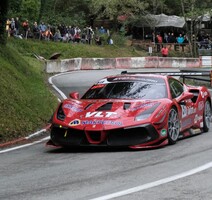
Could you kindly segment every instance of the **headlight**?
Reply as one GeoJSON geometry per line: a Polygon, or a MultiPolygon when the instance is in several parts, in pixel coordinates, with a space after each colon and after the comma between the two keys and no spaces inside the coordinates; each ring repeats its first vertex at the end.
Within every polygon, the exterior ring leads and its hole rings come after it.
{"type": "Polygon", "coordinates": [[[160,104],[161,103],[157,103],[150,108],[144,111],[135,117],[135,120],[138,121],[146,119],[151,116],[151,115],[156,109],[160,104]]]}
{"type": "Polygon", "coordinates": [[[57,115],[57,119],[63,121],[64,121],[64,120],[66,116],[65,115],[62,107],[62,103],[61,103],[58,109],[57,115]]]}

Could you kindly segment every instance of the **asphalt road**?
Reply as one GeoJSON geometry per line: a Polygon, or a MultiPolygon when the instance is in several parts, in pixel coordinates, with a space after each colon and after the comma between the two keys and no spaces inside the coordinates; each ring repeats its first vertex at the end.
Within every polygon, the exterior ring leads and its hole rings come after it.
{"type": "MultiPolygon", "coordinates": [[[[168,146],[159,149],[149,150],[134,151],[127,149],[88,148],[67,150],[50,148],[45,147],[45,142],[43,142],[19,149],[6,152],[0,150],[0,199],[17,200],[83,200],[95,199],[97,200],[110,199],[129,200],[127,199],[138,200],[212,200],[212,131],[206,133],[178,141],[176,145],[168,146]]],[[[77,90],[82,94],[92,83],[108,74],[116,74],[121,71],[89,71],[73,72],[52,78],[52,82],[68,96],[69,92],[77,90]]]]}

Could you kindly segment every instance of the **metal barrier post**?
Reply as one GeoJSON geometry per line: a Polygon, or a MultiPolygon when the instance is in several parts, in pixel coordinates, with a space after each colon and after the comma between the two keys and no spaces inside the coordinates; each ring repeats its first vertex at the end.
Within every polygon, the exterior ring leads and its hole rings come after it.
{"type": "Polygon", "coordinates": [[[210,71],[210,85],[212,88],[212,71],[210,71]]]}

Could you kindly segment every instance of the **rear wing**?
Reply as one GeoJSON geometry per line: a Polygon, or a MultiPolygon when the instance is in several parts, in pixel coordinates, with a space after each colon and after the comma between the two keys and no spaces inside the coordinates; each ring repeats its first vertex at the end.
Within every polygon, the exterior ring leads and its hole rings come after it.
{"type": "Polygon", "coordinates": [[[208,71],[193,71],[181,70],[181,72],[154,72],[134,72],[122,71],[121,74],[157,74],[171,76],[178,76],[182,78],[183,79],[183,83],[185,83],[185,79],[190,79],[203,81],[210,82],[210,86],[212,87],[212,70],[208,71]]]}

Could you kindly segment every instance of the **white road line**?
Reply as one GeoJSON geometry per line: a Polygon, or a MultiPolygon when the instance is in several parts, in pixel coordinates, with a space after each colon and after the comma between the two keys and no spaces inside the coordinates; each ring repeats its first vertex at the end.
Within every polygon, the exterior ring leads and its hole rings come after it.
{"type": "Polygon", "coordinates": [[[42,129],[26,137],[25,138],[25,139],[29,139],[42,133],[43,132],[48,131],[46,129],[42,129]]]}
{"type": "Polygon", "coordinates": [[[63,99],[67,99],[67,96],[58,88],[53,84],[52,79],[53,78],[58,76],[62,74],[58,74],[54,76],[53,76],[48,79],[49,84],[51,84],[54,89],[58,92],[63,99]]]}
{"type": "Polygon", "coordinates": [[[210,162],[206,164],[188,171],[182,173],[169,177],[153,182],[142,185],[125,190],[110,194],[100,197],[92,199],[89,200],[107,200],[123,196],[142,191],[142,190],[149,189],[153,187],[154,187],[167,183],[183,178],[194,174],[199,172],[203,171],[212,167],[212,162],[210,162]]]}
{"type": "Polygon", "coordinates": [[[3,150],[0,151],[0,154],[12,151],[26,147],[34,145],[40,143],[49,139],[51,138],[49,137],[50,136],[46,137],[40,140],[36,141],[35,142],[23,145],[12,148],[7,149],[3,150]]]}

